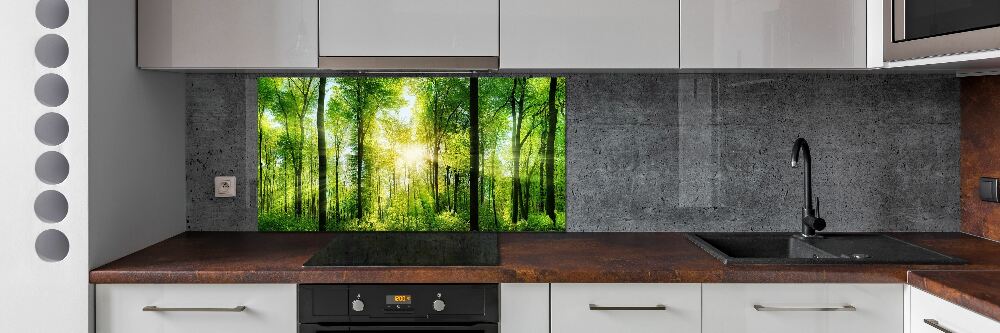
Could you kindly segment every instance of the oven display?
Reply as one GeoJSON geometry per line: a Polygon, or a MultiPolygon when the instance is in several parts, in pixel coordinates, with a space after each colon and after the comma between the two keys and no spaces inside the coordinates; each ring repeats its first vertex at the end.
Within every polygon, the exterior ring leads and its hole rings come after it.
{"type": "Polygon", "coordinates": [[[386,305],[408,305],[412,304],[412,295],[386,295],[386,305]]]}

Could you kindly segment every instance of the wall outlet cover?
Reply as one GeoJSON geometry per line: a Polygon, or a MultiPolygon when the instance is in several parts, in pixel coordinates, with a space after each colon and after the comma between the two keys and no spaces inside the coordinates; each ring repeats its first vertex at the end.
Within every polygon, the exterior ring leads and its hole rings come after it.
{"type": "Polygon", "coordinates": [[[215,197],[236,197],[236,177],[232,176],[220,176],[215,178],[215,197]]]}
{"type": "Polygon", "coordinates": [[[981,201],[994,202],[1000,202],[1000,193],[998,193],[998,179],[989,177],[981,177],[979,191],[981,201]]]}

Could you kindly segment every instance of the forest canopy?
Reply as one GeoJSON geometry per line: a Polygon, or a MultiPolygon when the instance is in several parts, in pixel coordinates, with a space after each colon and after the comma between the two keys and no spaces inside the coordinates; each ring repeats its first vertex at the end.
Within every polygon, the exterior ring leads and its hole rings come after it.
{"type": "Polygon", "coordinates": [[[259,159],[257,189],[259,231],[565,231],[565,78],[545,77],[490,77],[472,78],[450,77],[356,77],[266,77],[258,79],[258,101],[257,114],[259,159]]]}

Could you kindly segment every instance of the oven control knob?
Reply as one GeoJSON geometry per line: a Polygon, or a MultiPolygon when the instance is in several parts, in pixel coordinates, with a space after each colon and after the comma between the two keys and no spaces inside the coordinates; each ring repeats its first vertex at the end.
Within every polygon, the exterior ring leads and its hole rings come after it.
{"type": "Polygon", "coordinates": [[[440,312],[444,310],[446,305],[445,306],[445,302],[442,300],[438,299],[438,300],[433,301],[433,309],[438,312],[440,312]]]}
{"type": "Polygon", "coordinates": [[[351,306],[354,311],[359,312],[363,311],[364,309],[364,303],[361,299],[357,299],[353,301],[352,300],[351,306]]]}

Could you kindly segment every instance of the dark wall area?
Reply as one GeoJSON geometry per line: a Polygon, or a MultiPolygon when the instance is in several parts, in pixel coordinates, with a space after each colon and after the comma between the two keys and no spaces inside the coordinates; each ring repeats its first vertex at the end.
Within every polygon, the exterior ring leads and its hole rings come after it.
{"type": "MultiPolygon", "coordinates": [[[[600,74],[567,76],[567,231],[797,231],[802,197],[802,170],[790,168],[791,144],[799,136],[808,139],[813,150],[814,193],[821,198],[821,214],[829,223],[828,231],[955,231],[959,229],[959,80],[951,76],[838,73],[770,74],[600,74]]],[[[254,75],[193,74],[187,77],[188,157],[188,229],[193,230],[256,230],[254,198],[256,170],[255,123],[254,75]],[[212,177],[225,174],[237,175],[237,198],[212,198],[212,177]]]]}

